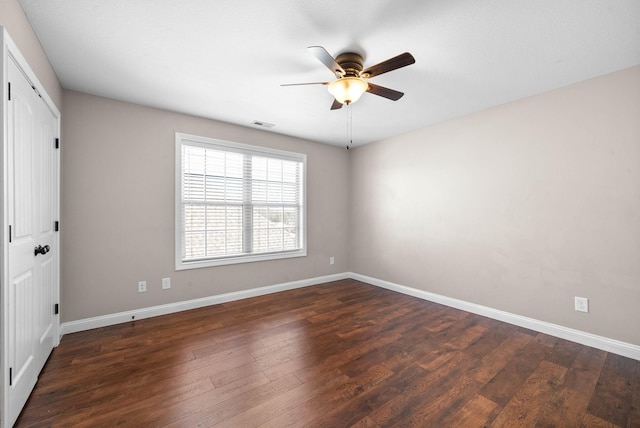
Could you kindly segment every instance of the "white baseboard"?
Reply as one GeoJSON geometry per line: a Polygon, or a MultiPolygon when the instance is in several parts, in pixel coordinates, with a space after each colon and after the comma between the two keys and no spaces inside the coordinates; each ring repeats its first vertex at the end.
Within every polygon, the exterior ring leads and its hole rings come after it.
{"type": "Polygon", "coordinates": [[[355,273],[349,272],[284,283],[175,303],[134,310],[68,322],[61,325],[61,335],[137,320],[243,299],[304,287],[350,278],[376,286],[462,310],[533,330],[640,361],[640,346],[596,335],[519,315],[421,290],[370,277],[355,273]]]}
{"type": "Polygon", "coordinates": [[[128,311],[62,323],[61,328],[61,335],[132,321],[194,309],[273,293],[320,284],[350,278],[347,273],[337,274],[290,282],[235,292],[228,293],[180,302],[128,311]]]}
{"type": "Polygon", "coordinates": [[[640,361],[640,346],[600,336],[542,321],[514,314],[484,306],[401,285],[355,273],[349,273],[347,277],[373,285],[422,299],[501,321],[564,339],[640,361]]]}

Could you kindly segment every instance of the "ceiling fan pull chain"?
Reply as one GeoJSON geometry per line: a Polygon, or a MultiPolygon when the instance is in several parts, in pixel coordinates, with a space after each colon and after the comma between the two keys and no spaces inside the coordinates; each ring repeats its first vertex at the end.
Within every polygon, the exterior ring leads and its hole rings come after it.
{"type": "Polygon", "coordinates": [[[353,126],[352,109],[351,104],[348,105],[349,123],[349,136],[350,146],[354,145],[353,144],[353,126]]]}
{"type": "Polygon", "coordinates": [[[348,143],[346,149],[349,150],[353,142],[352,141],[352,115],[351,104],[347,104],[347,129],[348,143]]]}

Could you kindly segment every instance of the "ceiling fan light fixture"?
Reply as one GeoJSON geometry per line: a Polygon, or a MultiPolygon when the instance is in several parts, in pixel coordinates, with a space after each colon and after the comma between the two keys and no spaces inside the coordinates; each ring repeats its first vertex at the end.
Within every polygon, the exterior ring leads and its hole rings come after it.
{"type": "Polygon", "coordinates": [[[363,79],[356,77],[342,77],[330,83],[328,87],[328,90],[334,97],[337,101],[343,104],[350,104],[356,102],[368,88],[368,83],[363,79]]]}

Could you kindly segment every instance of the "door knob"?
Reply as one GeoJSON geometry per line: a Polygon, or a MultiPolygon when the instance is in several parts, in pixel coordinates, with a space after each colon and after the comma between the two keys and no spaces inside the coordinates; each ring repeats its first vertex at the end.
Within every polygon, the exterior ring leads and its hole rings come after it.
{"type": "Polygon", "coordinates": [[[37,256],[38,254],[42,254],[43,255],[49,252],[50,250],[49,244],[44,246],[38,245],[34,250],[34,255],[37,256]]]}

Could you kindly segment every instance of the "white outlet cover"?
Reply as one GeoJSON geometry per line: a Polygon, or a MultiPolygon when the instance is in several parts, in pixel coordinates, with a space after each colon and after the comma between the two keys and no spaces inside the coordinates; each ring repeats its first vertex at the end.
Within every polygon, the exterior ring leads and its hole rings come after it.
{"type": "Polygon", "coordinates": [[[163,290],[170,289],[171,287],[171,279],[169,278],[162,278],[162,288],[163,290]]]}
{"type": "Polygon", "coordinates": [[[141,293],[146,292],[147,290],[146,285],[147,287],[146,281],[139,281],[138,284],[138,292],[141,293]]]}
{"type": "Polygon", "coordinates": [[[588,298],[580,297],[575,296],[575,311],[584,312],[588,313],[589,311],[589,307],[588,298]]]}

